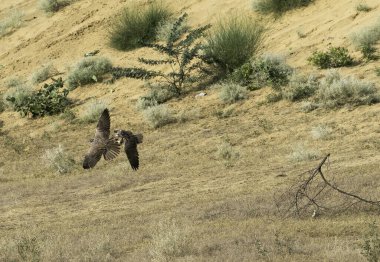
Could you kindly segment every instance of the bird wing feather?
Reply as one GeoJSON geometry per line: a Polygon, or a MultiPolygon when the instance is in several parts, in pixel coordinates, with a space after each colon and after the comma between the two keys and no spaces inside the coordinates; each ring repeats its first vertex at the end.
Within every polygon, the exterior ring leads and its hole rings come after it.
{"type": "Polygon", "coordinates": [[[138,138],[134,135],[133,134],[130,138],[125,140],[125,152],[132,168],[133,170],[137,170],[139,167],[139,155],[137,150],[138,138]]]}

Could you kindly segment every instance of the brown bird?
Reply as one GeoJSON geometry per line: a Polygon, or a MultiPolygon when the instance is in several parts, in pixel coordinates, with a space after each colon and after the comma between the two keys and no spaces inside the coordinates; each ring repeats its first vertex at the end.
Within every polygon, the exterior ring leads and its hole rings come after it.
{"type": "Polygon", "coordinates": [[[130,131],[120,130],[115,130],[114,132],[116,137],[121,138],[120,144],[124,142],[124,149],[130,164],[133,170],[137,170],[139,167],[139,155],[137,149],[137,144],[139,144],[143,142],[143,135],[141,134],[134,134],[130,131]]]}
{"type": "Polygon", "coordinates": [[[116,158],[115,157],[119,154],[120,150],[120,145],[115,138],[109,138],[110,134],[110,116],[107,107],[102,113],[98,121],[94,139],[91,139],[91,147],[85,156],[83,163],[83,168],[86,169],[93,168],[100,159],[102,155],[106,161],[116,158]]]}

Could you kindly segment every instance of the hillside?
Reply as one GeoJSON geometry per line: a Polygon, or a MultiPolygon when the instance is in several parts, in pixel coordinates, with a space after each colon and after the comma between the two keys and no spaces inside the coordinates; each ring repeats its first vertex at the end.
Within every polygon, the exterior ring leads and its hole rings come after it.
{"type": "MultiPolygon", "coordinates": [[[[110,85],[101,83],[79,87],[69,94],[76,115],[80,116],[92,101],[101,100],[108,103],[111,114],[111,129],[122,128],[144,133],[144,141],[139,147],[141,165],[137,173],[132,170],[124,155],[111,162],[100,161],[94,169],[84,171],[81,165],[97,124],[70,123],[55,115],[36,119],[23,118],[16,112],[9,110],[0,113],[4,125],[0,130],[0,261],[30,261],[33,254],[44,261],[306,261],[365,261],[362,246],[371,222],[380,222],[378,209],[359,205],[340,213],[326,212],[315,218],[282,217],[276,213],[274,196],[293,184],[300,174],[315,167],[326,154],[331,154],[326,174],[343,189],[373,200],[379,199],[380,104],[332,109],[320,109],[307,113],[300,111],[301,104],[283,100],[276,103],[263,103],[271,87],[250,92],[247,99],[232,105],[221,104],[217,88],[206,87],[207,97],[194,98],[199,91],[192,91],[184,97],[165,102],[174,113],[189,112],[191,119],[154,129],[147,124],[141,112],[136,109],[136,100],[150,90],[139,80],[123,78],[110,85]],[[45,165],[42,159],[44,152],[60,144],[76,162],[74,170],[68,174],[59,174],[45,165]],[[228,163],[219,157],[218,151],[227,141],[239,157],[228,163]],[[291,154],[300,146],[315,152],[316,158],[295,162],[291,154]],[[327,139],[314,139],[312,132],[317,126],[328,126],[332,131],[327,139]],[[218,117],[219,112],[233,110],[229,117],[218,117]]],[[[113,18],[126,6],[134,2],[145,4],[151,1],[111,0],[78,0],[53,15],[47,15],[39,9],[37,0],[0,1],[0,21],[16,9],[23,12],[23,25],[13,32],[0,38],[0,94],[5,93],[9,79],[20,77],[30,81],[32,75],[42,64],[53,63],[59,72],[58,76],[65,78],[70,67],[90,51],[100,50],[99,55],[110,59],[114,65],[127,67],[135,65],[138,57],[151,54],[147,48],[124,52],[113,49],[108,45],[108,31],[113,18]]],[[[253,16],[267,24],[268,28],[261,52],[284,55],[288,64],[300,72],[323,76],[327,70],[318,70],[306,61],[314,50],[325,50],[329,45],[346,47],[359,60],[360,54],[350,42],[350,35],[379,19],[380,7],[378,0],[366,0],[373,9],[369,12],[358,12],[355,8],[359,1],[345,0],[317,0],[309,6],[290,11],[278,19],[259,15],[252,10],[250,0],[175,0],[168,3],[177,15],[187,11],[192,26],[214,23],[220,18],[236,13],[253,16]],[[298,31],[306,36],[300,39],[298,31]]],[[[339,69],[342,75],[351,75],[380,85],[374,68],[380,67],[380,59],[339,69]]]]}

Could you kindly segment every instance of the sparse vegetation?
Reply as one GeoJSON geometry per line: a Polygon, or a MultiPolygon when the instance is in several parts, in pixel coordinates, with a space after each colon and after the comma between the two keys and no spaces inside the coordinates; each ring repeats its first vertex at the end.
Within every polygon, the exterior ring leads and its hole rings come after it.
{"type": "Polygon", "coordinates": [[[47,64],[38,69],[32,76],[32,81],[35,85],[36,84],[43,82],[58,73],[58,71],[54,66],[54,65],[50,63],[48,64],[47,64]]]}
{"type": "Polygon", "coordinates": [[[12,10],[8,15],[7,17],[2,20],[0,20],[0,37],[9,34],[13,32],[22,25],[23,21],[22,22],[23,14],[23,13],[17,10],[12,10]]]}
{"type": "Polygon", "coordinates": [[[109,59],[101,57],[86,57],[76,64],[71,70],[67,78],[67,82],[70,89],[75,89],[76,87],[92,83],[101,82],[103,79],[104,75],[110,72],[112,67],[112,64],[109,59]]]}
{"type": "Polygon", "coordinates": [[[291,159],[298,162],[309,160],[313,160],[318,158],[319,154],[318,152],[305,146],[306,145],[299,144],[293,147],[293,151],[291,155],[291,159]]]}
{"type": "Polygon", "coordinates": [[[373,26],[367,27],[364,28],[352,35],[351,39],[356,48],[361,51],[362,54],[365,59],[369,60],[373,60],[377,59],[376,50],[376,46],[375,48],[376,42],[377,44],[380,39],[380,20],[378,20],[373,26]]]}
{"type": "Polygon", "coordinates": [[[58,80],[53,79],[53,83],[49,84],[45,84],[41,89],[36,92],[31,92],[29,93],[28,89],[16,89],[10,93],[6,93],[6,100],[12,105],[13,109],[21,114],[21,116],[41,117],[45,115],[52,115],[57,114],[63,112],[68,105],[69,105],[69,101],[67,97],[69,90],[65,89],[61,90],[63,87],[63,81],[60,77],[58,80]]]}
{"type": "Polygon", "coordinates": [[[172,97],[176,95],[166,88],[159,85],[155,84],[148,83],[147,85],[150,89],[150,91],[147,95],[140,97],[137,101],[136,106],[138,110],[144,110],[148,108],[149,107],[157,105],[165,102],[172,98],[172,97]]]}
{"type": "Polygon", "coordinates": [[[380,101],[380,97],[378,92],[374,84],[367,82],[359,80],[351,76],[347,77],[342,77],[338,72],[334,70],[330,70],[327,74],[325,78],[321,82],[316,97],[317,102],[321,103],[325,107],[333,108],[342,106],[347,105],[367,105],[377,103],[380,101]]]}
{"type": "Polygon", "coordinates": [[[110,45],[116,49],[125,51],[137,48],[151,43],[156,37],[156,32],[160,25],[165,23],[171,16],[171,12],[166,5],[155,3],[144,6],[134,5],[124,10],[121,15],[111,27],[110,36],[110,45]]]}
{"type": "Polygon", "coordinates": [[[372,8],[366,4],[364,3],[360,3],[356,6],[356,10],[359,12],[368,12],[372,10],[372,8]]]}
{"type": "Polygon", "coordinates": [[[17,249],[18,253],[22,260],[22,261],[26,261],[37,262],[41,261],[41,252],[39,244],[36,237],[23,237],[22,239],[17,242],[17,249]]]}
{"type": "Polygon", "coordinates": [[[59,145],[58,147],[46,150],[45,153],[42,158],[47,166],[59,173],[62,174],[70,173],[74,167],[75,162],[74,159],[69,156],[65,151],[62,146],[63,145],[59,145]]]}
{"type": "Polygon", "coordinates": [[[70,109],[66,109],[60,116],[60,118],[68,122],[72,122],[76,117],[75,113],[71,110],[70,109]]]}
{"type": "Polygon", "coordinates": [[[168,91],[176,96],[182,94],[187,87],[202,80],[208,72],[203,66],[203,62],[200,56],[200,52],[203,50],[203,46],[199,40],[203,36],[205,31],[210,27],[208,25],[189,30],[184,30],[182,26],[188,14],[185,13],[174,22],[170,36],[164,44],[153,44],[149,46],[163,55],[161,59],[153,59],[139,58],[139,61],[144,64],[150,66],[155,66],[164,64],[168,64],[171,68],[171,72],[167,73],[156,70],[148,70],[140,68],[113,68],[112,73],[115,79],[122,77],[129,77],[147,80],[145,79],[157,78],[161,81],[162,87],[168,89],[168,91]]]}
{"type": "Polygon", "coordinates": [[[287,85],[290,77],[293,71],[291,67],[285,63],[285,59],[280,56],[267,54],[255,59],[252,61],[245,64],[238,69],[234,71],[230,77],[231,80],[244,86],[248,86],[248,89],[253,90],[258,89],[266,85],[270,85],[275,91],[280,91],[282,86],[287,85]]]}
{"type": "Polygon", "coordinates": [[[347,49],[343,47],[330,47],[327,52],[319,51],[315,51],[308,59],[309,62],[314,65],[322,69],[330,68],[334,68],[352,65],[354,60],[353,59],[349,54],[347,49]]]}
{"type": "Polygon", "coordinates": [[[225,83],[220,85],[220,99],[225,103],[234,103],[240,100],[246,99],[248,94],[247,89],[246,87],[238,85],[239,84],[229,83],[225,83]]]}
{"type": "Polygon", "coordinates": [[[288,86],[284,87],[283,90],[283,97],[291,101],[296,101],[311,97],[317,90],[319,86],[319,83],[316,77],[312,75],[306,76],[300,74],[296,74],[294,73],[290,78],[288,86]]]}
{"type": "Polygon", "coordinates": [[[380,67],[376,67],[378,68],[375,68],[375,72],[377,76],[380,76],[380,67]]]}
{"type": "Polygon", "coordinates": [[[102,100],[94,100],[89,104],[87,105],[83,113],[82,113],[80,118],[81,122],[86,123],[94,123],[98,121],[99,117],[104,110],[105,109],[108,107],[108,103],[102,100]]]}
{"type": "Polygon", "coordinates": [[[146,120],[150,126],[154,128],[158,128],[163,126],[174,122],[175,120],[172,114],[172,113],[166,105],[158,105],[150,107],[143,111],[143,114],[146,120]]]}
{"type": "Polygon", "coordinates": [[[14,86],[7,90],[3,96],[3,101],[6,106],[11,108],[16,111],[17,105],[19,105],[26,104],[27,99],[32,95],[33,91],[29,86],[23,84],[19,84],[19,85],[14,86]],[[12,101],[6,98],[13,97],[12,101]]]}
{"type": "Polygon", "coordinates": [[[313,2],[313,0],[254,0],[253,3],[253,9],[257,11],[264,14],[268,14],[272,13],[277,16],[281,15],[285,12],[290,10],[304,6],[306,6],[313,2]]]}
{"type": "Polygon", "coordinates": [[[231,144],[228,140],[225,140],[218,146],[217,151],[217,157],[222,160],[223,160],[226,167],[232,167],[234,163],[235,162],[240,158],[240,154],[239,153],[231,144]]]}
{"type": "Polygon", "coordinates": [[[379,230],[377,225],[375,222],[371,222],[373,223],[369,224],[369,228],[367,234],[366,234],[362,244],[361,245],[361,254],[370,262],[376,262],[380,260],[380,241],[379,230]]]}
{"type": "Polygon", "coordinates": [[[332,133],[332,129],[327,125],[319,125],[314,127],[313,127],[311,131],[312,137],[315,139],[324,139],[328,138],[331,133],[332,133]]]}
{"type": "Polygon", "coordinates": [[[73,0],[40,0],[39,4],[41,9],[46,12],[48,13],[52,13],[57,12],[64,7],[70,4],[73,0]]]}
{"type": "Polygon", "coordinates": [[[14,77],[10,78],[10,79],[6,81],[6,85],[9,89],[10,88],[21,86],[26,84],[25,83],[26,81],[20,77],[14,77]]]}
{"type": "Polygon", "coordinates": [[[258,22],[252,21],[251,19],[234,16],[225,20],[221,20],[209,34],[207,37],[207,43],[205,52],[207,57],[217,64],[222,69],[223,73],[229,73],[238,68],[248,61],[251,57],[256,55],[261,45],[264,36],[265,28],[258,22]]]}

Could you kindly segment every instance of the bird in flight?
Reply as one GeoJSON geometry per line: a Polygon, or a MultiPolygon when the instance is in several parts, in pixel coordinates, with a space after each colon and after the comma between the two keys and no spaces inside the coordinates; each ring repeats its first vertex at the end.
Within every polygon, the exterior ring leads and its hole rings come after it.
{"type": "Polygon", "coordinates": [[[85,156],[83,163],[83,168],[86,169],[93,168],[101,158],[103,154],[104,160],[111,160],[115,158],[119,154],[120,150],[120,145],[116,138],[110,138],[110,118],[109,111],[106,107],[102,113],[98,121],[95,136],[91,141],[91,146],[89,150],[85,156]]]}
{"type": "Polygon", "coordinates": [[[124,142],[124,149],[130,164],[133,170],[137,170],[139,167],[139,156],[137,148],[137,144],[138,144],[142,143],[143,139],[143,135],[141,134],[134,134],[130,131],[120,130],[114,130],[115,135],[117,138],[121,138],[120,144],[124,142]]]}

